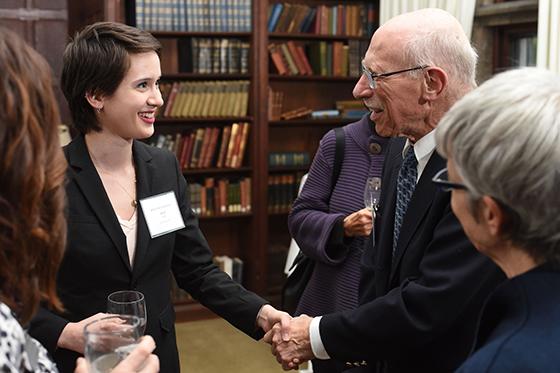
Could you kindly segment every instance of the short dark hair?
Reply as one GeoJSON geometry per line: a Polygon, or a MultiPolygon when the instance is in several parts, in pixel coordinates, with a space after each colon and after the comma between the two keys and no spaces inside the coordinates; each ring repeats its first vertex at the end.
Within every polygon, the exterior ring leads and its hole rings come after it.
{"type": "Polygon", "coordinates": [[[114,93],[122,81],[130,66],[129,54],[156,52],[159,56],[161,49],[161,43],[148,32],[124,24],[113,22],[99,22],[87,26],[76,34],[66,47],[63,58],[63,69],[61,79],[61,87],[69,105],[71,111],[74,127],[83,134],[93,131],[101,131],[94,110],[85,98],[87,92],[96,95],[110,95],[114,93]]]}

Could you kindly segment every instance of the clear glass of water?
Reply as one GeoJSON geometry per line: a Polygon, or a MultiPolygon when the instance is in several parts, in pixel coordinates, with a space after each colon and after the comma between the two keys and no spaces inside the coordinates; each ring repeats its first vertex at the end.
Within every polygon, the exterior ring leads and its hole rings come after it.
{"type": "Polygon", "coordinates": [[[130,315],[138,317],[140,321],[140,327],[141,335],[145,334],[145,329],[147,320],[146,305],[144,296],[141,292],[132,290],[123,290],[111,293],[108,297],[107,302],[107,312],[116,315],[130,315]]]}
{"type": "Polygon", "coordinates": [[[137,345],[141,336],[140,329],[140,319],[132,315],[114,315],[99,319],[87,324],[84,329],[85,347],[85,357],[88,363],[90,373],[108,373],[134,349],[137,345]]]}

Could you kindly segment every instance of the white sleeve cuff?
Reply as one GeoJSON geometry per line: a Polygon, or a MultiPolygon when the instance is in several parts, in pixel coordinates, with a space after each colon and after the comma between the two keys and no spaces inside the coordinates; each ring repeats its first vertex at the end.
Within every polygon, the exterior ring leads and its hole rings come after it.
{"type": "Polygon", "coordinates": [[[310,342],[313,354],[318,359],[326,360],[331,358],[330,357],[325,349],[325,348],[321,339],[319,328],[320,322],[322,316],[314,317],[311,322],[309,328],[310,342]]]}

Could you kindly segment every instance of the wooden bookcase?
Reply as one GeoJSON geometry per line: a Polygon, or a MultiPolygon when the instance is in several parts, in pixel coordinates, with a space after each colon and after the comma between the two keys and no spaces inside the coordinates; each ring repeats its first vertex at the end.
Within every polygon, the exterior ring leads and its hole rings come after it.
{"type": "MultiPolygon", "coordinates": [[[[250,81],[248,113],[245,118],[161,119],[156,122],[156,133],[172,133],[196,127],[211,126],[224,126],[239,121],[250,122],[249,138],[242,167],[235,169],[218,169],[214,168],[187,170],[184,175],[189,182],[210,176],[221,177],[251,177],[251,213],[224,216],[204,217],[200,218],[200,225],[215,255],[237,256],[244,261],[243,283],[245,287],[271,300],[274,305],[278,303],[280,290],[284,279],[283,268],[290,239],[287,227],[287,211],[269,212],[268,203],[269,176],[280,174],[304,174],[309,166],[292,166],[269,168],[268,155],[272,152],[307,152],[312,160],[321,138],[329,129],[354,121],[340,118],[320,120],[301,119],[289,120],[269,120],[268,105],[269,88],[284,92],[283,110],[287,111],[304,105],[313,110],[334,109],[336,100],[352,100],[352,89],[359,76],[279,76],[269,61],[268,43],[295,40],[301,43],[325,41],[330,42],[336,41],[346,43],[353,38],[368,42],[370,35],[355,36],[268,32],[269,0],[252,0],[251,5],[251,32],[197,32],[155,31],[151,32],[163,43],[162,66],[162,81],[245,80],[250,81]],[[177,40],[194,37],[213,38],[234,38],[248,41],[250,45],[249,54],[249,68],[247,74],[197,74],[180,72],[178,61],[177,40]]],[[[69,31],[72,32],[91,22],[102,20],[126,22],[127,0],[82,0],[69,6],[69,31]]],[[[375,10],[379,9],[378,0],[331,1],[327,0],[295,0],[286,2],[304,4],[310,6],[325,5],[372,4],[375,10]]],[[[203,317],[208,314],[196,303],[177,304],[178,319],[183,320],[203,317]]],[[[270,5],[281,1],[270,0],[270,5]]]]}

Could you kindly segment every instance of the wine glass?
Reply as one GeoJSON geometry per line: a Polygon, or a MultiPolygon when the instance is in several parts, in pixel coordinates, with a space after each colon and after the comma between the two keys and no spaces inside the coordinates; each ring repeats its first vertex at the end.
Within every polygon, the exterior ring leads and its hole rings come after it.
{"type": "MultiPolygon", "coordinates": [[[[381,178],[377,177],[367,177],[366,184],[364,190],[364,202],[365,206],[372,214],[372,220],[374,221],[376,217],[376,213],[378,209],[379,205],[381,190],[381,178]]],[[[375,232],[376,231],[372,230],[372,237],[373,245],[375,245],[375,232]]]]}
{"type": "Polygon", "coordinates": [[[144,335],[147,320],[146,305],[144,296],[141,292],[132,290],[124,290],[111,293],[108,297],[107,309],[108,313],[118,315],[132,315],[138,317],[140,321],[139,327],[141,335],[144,335]]]}
{"type": "Polygon", "coordinates": [[[380,196],[381,192],[381,178],[377,177],[369,177],[366,181],[364,192],[364,203],[366,208],[371,211],[374,218],[379,205],[380,196]]]}
{"type": "Polygon", "coordinates": [[[113,315],[111,316],[102,318],[89,323],[84,327],[85,349],[84,354],[91,373],[108,373],[134,349],[137,345],[141,336],[140,329],[140,318],[130,315],[113,315]]]}

